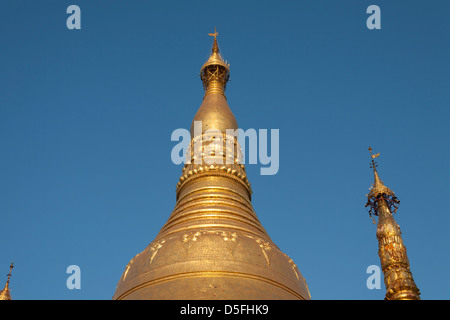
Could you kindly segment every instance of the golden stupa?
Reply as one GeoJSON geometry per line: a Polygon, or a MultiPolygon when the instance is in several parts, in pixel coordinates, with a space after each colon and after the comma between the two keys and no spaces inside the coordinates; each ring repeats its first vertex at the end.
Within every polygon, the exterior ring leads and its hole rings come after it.
{"type": "Polygon", "coordinates": [[[254,212],[251,202],[252,191],[244,166],[239,160],[242,155],[236,136],[227,135],[226,129],[238,129],[237,122],[227,103],[225,90],[229,75],[229,66],[220,55],[215,31],[211,56],[201,69],[200,75],[205,91],[203,101],[192,123],[190,148],[186,156],[187,160],[176,188],[176,203],[173,212],[154,240],[128,263],[117,285],[113,299],[174,299],[237,299],[242,300],[263,299],[311,299],[310,294],[305,280],[294,262],[274,244],[254,212]],[[207,147],[218,141],[226,152],[216,152],[207,147]],[[197,120],[202,122],[201,131],[195,130],[194,124],[197,120]],[[216,134],[211,134],[212,129],[216,129],[216,134]]]}
{"type": "Polygon", "coordinates": [[[420,292],[414,281],[410,266],[406,248],[401,237],[402,233],[392,214],[397,211],[400,202],[393,191],[384,185],[380,178],[376,169],[377,165],[374,159],[378,157],[379,153],[373,155],[370,146],[369,148],[372,159],[372,166],[374,173],[374,182],[367,197],[368,201],[366,205],[369,209],[370,216],[374,215],[378,217],[376,233],[379,248],[378,253],[380,260],[386,288],[385,300],[420,300],[420,292]]]}
{"type": "Polygon", "coordinates": [[[11,292],[11,289],[9,287],[10,278],[12,273],[12,270],[14,266],[13,261],[10,266],[10,271],[7,276],[7,281],[3,290],[0,290],[0,300],[12,300],[10,292],[11,292]]]}

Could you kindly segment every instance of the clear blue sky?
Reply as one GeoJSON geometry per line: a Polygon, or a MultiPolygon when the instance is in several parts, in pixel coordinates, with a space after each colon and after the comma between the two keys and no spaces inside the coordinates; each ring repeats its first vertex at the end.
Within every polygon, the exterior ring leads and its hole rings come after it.
{"type": "Polygon", "coordinates": [[[373,175],[369,166],[368,146],[380,153],[379,172],[386,185],[395,191],[402,203],[395,217],[402,230],[413,274],[424,299],[450,299],[449,193],[450,41],[450,1],[231,1],[161,1],[13,0],[0,2],[0,236],[0,286],[4,285],[11,260],[15,262],[11,283],[13,299],[111,299],[126,264],[153,240],[175,206],[175,187],[183,167],[171,163],[171,132],[179,127],[188,129],[204,95],[198,72],[210,53],[212,39],[207,34],[217,27],[222,56],[231,64],[231,79],[227,88],[228,101],[241,129],[280,129],[280,171],[274,176],[259,176],[260,165],[246,166],[253,189],[253,206],[273,241],[294,260],[307,281],[313,299],[384,299],[385,290],[367,290],[367,266],[379,263],[375,228],[364,206],[373,175]],[[66,267],[75,263],[81,267],[81,290],[66,289],[66,267]],[[81,6],[81,30],[66,29],[67,7],[72,4],[81,6]],[[381,7],[381,30],[368,30],[366,8],[373,3],[381,7]]]}

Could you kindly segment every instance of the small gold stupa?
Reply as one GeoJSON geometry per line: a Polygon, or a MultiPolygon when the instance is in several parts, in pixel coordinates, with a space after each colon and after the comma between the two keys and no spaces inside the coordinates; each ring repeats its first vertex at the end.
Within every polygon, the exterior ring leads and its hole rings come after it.
{"type": "Polygon", "coordinates": [[[10,271],[7,276],[7,281],[3,290],[0,290],[0,300],[12,300],[10,292],[11,291],[9,287],[10,278],[12,273],[12,270],[14,266],[13,261],[10,266],[10,271]]]}
{"type": "Polygon", "coordinates": [[[237,299],[242,300],[263,299],[310,299],[310,294],[305,280],[294,262],[275,245],[260,222],[252,207],[251,200],[252,191],[244,166],[239,160],[242,155],[237,138],[226,134],[227,129],[238,129],[237,122],[227,103],[225,91],[230,72],[229,66],[220,55],[217,40],[217,32],[215,32],[211,56],[201,68],[200,76],[205,90],[203,101],[193,120],[191,128],[191,142],[182,174],[176,187],[176,202],[174,210],[154,240],[128,263],[117,285],[113,299],[173,299],[237,299]],[[205,131],[215,128],[227,143],[223,144],[225,152],[206,152],[208,143],[198,144],[199,140],[212,142],[215,136],[205,131]],[[201,133],[193,129],[195,121],[202,121],[201,133]],[[232,161],[218,161],[227,159],[232,154],[232,161]]]}
{"type": "Polygon", "coordinates": [[[385,186],[379,177],[374,159],[378,157],[379,153],[373,155],[370,146],[369,148],[372,159],[372,166],[374,173],[374,182],[368,195],[367,194],[368,201],[366,205],[369,209],[369,214],[378,216],[378,221],[376,233],[379,248],[378,253],[380,260],[386,288],[385,300],[420,300],[420,293],[413,278],[408,257],[406,248],[403,243],[400,227],[396,222],[393,215],[397,210],[400,202],[392,190],[385,186]]]}

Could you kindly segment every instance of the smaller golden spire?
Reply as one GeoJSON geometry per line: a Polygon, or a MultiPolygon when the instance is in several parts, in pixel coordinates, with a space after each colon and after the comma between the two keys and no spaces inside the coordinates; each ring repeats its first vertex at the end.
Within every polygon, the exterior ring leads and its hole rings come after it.
{"type": "MultiPolygon", "coordinates": [[[[369,209],[370,216],[374,215],[378,216],[378,221],[376,233],[379,248],[378,252],[384,277],[386,289],[385,300],[420,300],[420,292],[415,283],[410,268],[409,260],[407,254],[401,235],[401,230],[394,218],[392,213],[396,211],[400,202],[395,195],[393,191],[386,187],[378,176],[377,165],[374,159],[381,155],[378,153],[373,156],[371,147],[368,148],[371,154],[371,166],[374,172],[374,182],[368,195],[368,201],[366,205],[369,209]]],[[[373,221],[376,222],[372,216],[373,221]]]]}
{"type": "Polygon", "coordinates": [[[7,274],[8,278],[6,283],[4,289],[0,291],[0,300],[11,300],[11,298],[9,286],[10,279],[12,272],[13,266],[14,268],[13,261],[10,266],[10,272],[7,274]]]}

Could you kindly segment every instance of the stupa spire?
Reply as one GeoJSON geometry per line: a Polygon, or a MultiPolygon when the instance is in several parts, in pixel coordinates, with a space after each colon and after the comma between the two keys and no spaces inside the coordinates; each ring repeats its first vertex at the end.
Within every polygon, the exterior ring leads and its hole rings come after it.
{"type": "Polygon", "coordinates": [[[226,88],[226,86],[230,76],[230,71],[229,64],[222,57],[219,52],[219,48],[217,40],[218,33],[215,27],[215,33],[209,33],[209,35],[214,37],[214,40],[212,48],[210,57],[209,58],[202,67],[200,73],[201,80],[202,80],[205,92],[205,96],[210,93],[219,93],[224,95],[226,88]]]}
{"type": "Polygon", "coordinates": [[[217,39],[218,33],[216,29],[216,28],[215,26],[214,31],[216,32],[207,34],[214,37],[214,40],[212,50],[212,54],[217,53],[218,55],[219,51],[219,48],[217,43],[217,39]]]}
{"type": "Polygon", "coordinates": [[[380,153],[373,155],[372,150],[369,146],[371,157],[371,166],[374,172],[374,182],[368,195],[367,194],[368,201],[366,205],[369,209],[369,214],[378,216],[378,221],[376,233],[379,246],[378,254],[380,259],[382,269],[386,288],[385,300],[419,300],[420,293],[413,279],[406,248],[403,243],[401,231],[393,216],[397,210],[400,202],[392,190],[386,187],[381,180],[376,169],[377,165],[374,159],[378,157],[380,153]]]}
{"type": "Polygon", "coordinates": [[[7,281],[3,290],[0,291],[0,300],[12,300],[10,293],[9,283],[12,272],[12,270],[14,266],[13,261],[10,266],[10,270],[8,274],[7,275],[7,281]]]}
{"type": "Polygon", "coordinates": [[[218,33],[215,29],[211,56],[201,69],[201,77],[206,93],[192,123],[190,146],[186,156],[187,161],[182,170],[181,176],[176,186],[176,205],[169,218],[156,237],[144,251],[134,257],[127,266],[117,286],[114,299],[203,299],[256,300],[279,299],[310,299],[308,287],[296,264],[275,245],[262,225],[252,207],[250,184],[241,157],[239,142],[236,136],[229,135],[227,129],[238,129],[237,123],[227,103],[224,92],[229,75],[229,65],[220,57],[217,42],[218,33]],[[194,127],[200,122],[200,127],[194,127]]]}
{"type": "Polygon", "coordinates": [[[376,208],[376,203],[380,198],[384,198],[388,205],[390,210],[395,213],[397,209],[400,202],[393,191],[384,185],[382,181],[379,176],[376,168],[378,167],[377,162],[373,160],[378,157],[381,153],[372,154],[372,149],[373,148],[369,147],[369,151],[371,155],[371,167],[374,173],[374,182],[370,188],[370,191],[368,195],[365,195],[368,197],[368,201],[365,207],[369,207],[369,216],[378,215],[376,208]]]}

